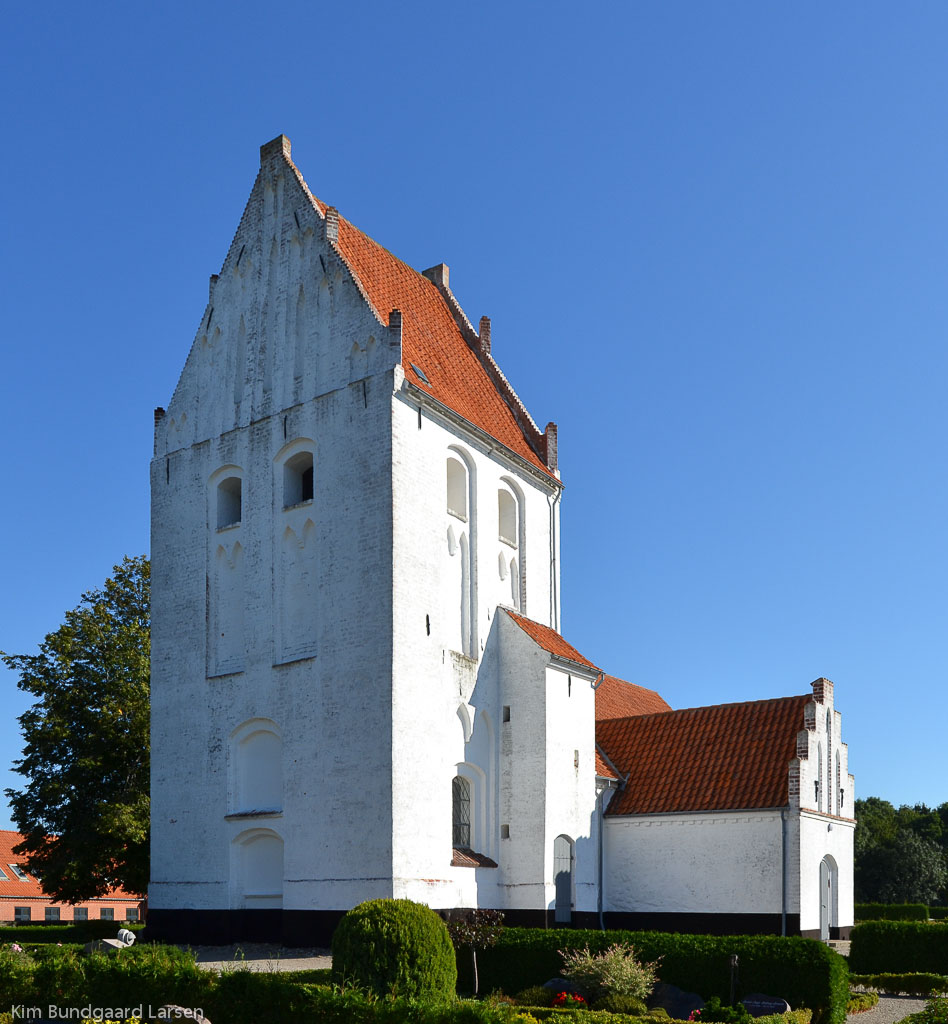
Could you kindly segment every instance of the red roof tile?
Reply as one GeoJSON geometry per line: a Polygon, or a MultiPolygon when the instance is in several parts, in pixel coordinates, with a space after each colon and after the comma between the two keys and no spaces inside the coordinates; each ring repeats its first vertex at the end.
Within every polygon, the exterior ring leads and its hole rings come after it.
{"type": "Polygon", "coordinates": [[[611,804],[607,813],[623,815],[689,811],[731,810],[785,806],[788,802],[788,765],[796,754],[796,735],[804,726],[804,708],[813,698],[809,695],[673,711],[596,722],[596,740],[617,768],[629,778],[611,804]]]}
{"type": "Polygon", "coordinates": [[[488,856],[481,854],[469,849],[465,849],[454,847],[453,852],[451,866],[468,867],[490,867],[495,868],[498,866],[496,862],[488,856]]]}
{"type": "Polygon", "coordinates": [[[595,756],[596,772],[597,776],[610,779],[617,779],[618,777],[616,773],[603,756],[598,748],[595,751],[595,756]]]}
{"type": "Polygon", "coordinates": [[[526,618],[508,609],[503,609],[517,625],[535,641],[538,645],[552,654],[572,661],[598,672],[598,668],[581,654],[558,633],[550,627],[526,618]]]}
{"type": "MultiPolygon", "coordinates": [[[[478,357],[466,340],[447,302],[435,283],[400,260],[340,215],[336,249],[348,267],[360,289],[384,324],[388,324],[391,311],[397,309],[402,313],[402,365],[410,382],[481,429],[550,477],[557,478],[540,456],[478,357]],[[423,371],[429,383],[420,379],[412,369],[411,363],[423,371]]],[[[297,168],[289,162],[319,212],[325,217],[327,205],[310,193],[297,168]]],[[[540,442],[541,432],[537,429],[535,444],[540,442]]]]}
{"type": "MultiPolygon", "coordinates": [[[[0,877],[0,898],[14,898],[52,902],[42,890],[40,882],[27,871],[28,881],[22,881],[17,878],[10,865],[15,864],[25,871],[24,865],[27,857],[13,853],[13,848],[23,840],[23,836],[17,832],[9,830],[0,830],[0,870],[6,875],[7,881],[0,877]]],[[[130,894],[119,887],[98,899],[126,900],[136,902],[141,898],[130,894]]]]}
{"type": "Polygon", "coordinates": [[[656,692],[606,674],[596,691],[595,704],[596,721],[669,711],[671,706],[656,692]]]}

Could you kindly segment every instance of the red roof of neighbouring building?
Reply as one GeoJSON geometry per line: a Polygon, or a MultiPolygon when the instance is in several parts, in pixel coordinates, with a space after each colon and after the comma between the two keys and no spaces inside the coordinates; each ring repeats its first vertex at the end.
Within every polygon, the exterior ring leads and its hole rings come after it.
{"type": "Polygon", "coordinates": [[[670,705],[656,692],[606,674],[596,691],[595,707],[596,721],[663,712],[671,710],[670,705]]]}
{"type": "Polygon", "coordinates": [[[788,777],[790,761],[796,756],[796,735],[804,726],[804,708],[814,698],[809,695],[688,709],[599,721],[596,726],[596,741],[627,780],[608,808],[609,815],[621,815],[782,807],[788,803],[788,777]]]}
{"type": "MultiPolygon", "coordinates": [[[[55,902],[42,889],[40,881],[24,867],[27,857],[13,853],[13,848],[24,840],[20,833],[10,830],[0,830],[0,868],[6,876],[6,881],[0,876],[0,898],[14,898],[26,900],[38,900],[47,903],[55,902]],[[18,879],[12,869],[13,864],[19,866],[28,876],[26,881],[18,879]]],[[[128,893],[119,886],[98,899],[103,900],[120,900],[132,902],[140,901],[141,897],[128,893]]]]}
{"type": "Polygon", "coordinates": [[[587,659],[571,645],[557,632],[550,627],[529,619],[509,609],[503,609],[517,625],[541,647],[550,653],[596,671],[600,671],[592,662],[587,659]]]}

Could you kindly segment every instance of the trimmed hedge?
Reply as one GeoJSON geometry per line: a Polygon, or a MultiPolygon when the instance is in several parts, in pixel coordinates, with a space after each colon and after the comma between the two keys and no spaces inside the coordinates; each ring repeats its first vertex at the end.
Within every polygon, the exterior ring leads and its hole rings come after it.
{"type": "Polygon", "coordinates": [[[82,945],[93,940],[107,938],[115,938],[121,929],[127,929],[135,933],[137,940],[141,940],[145,925],[140,922],[130,924],[120,921],[91,920],[86,922],[51,924],[39,924],[0,926],[0,946],[10,942],[37,944],[73,943],[82,945]]]}
{"type": "Polygon", "coordinates": [[[900,995],[916,996],[924,999],[933,994],[948,993],[948,976],[932,973],[880,973],[876,974],[850,974],[850,985],[900,995]]]}
{"type": "Polygon", "coordinates": [[[948,923],[874,921],[857,925],[852,931],[849,964],[853,973],[872,974],[883,972],[900,973],[944,973],[948,965],[948,923]]]}
{"type": "Polygon", "coordinates": [[[856,922],[863,922],[879,920],[910,921],[927,921],[931,915],[929,907],[923,904],[889,904],[867,903],[865,904],[856,904],[854,908],[854,914],[856,922]]]}
{"type": "MultiPolygon", "coordinates": [[[[562,965],[558,949],[589,947],[594,953],[618,942],[631,944],[639,960],[650,962],[661,959],[658,969],[659,980],[700,994],[706,1000],[715,995],[728,1002],[730,994],[729,955],[739,955],[737,1000],[746,993],[766,992],[783,997],[795,1007],[811,1007],[816,1024],[843,1024],[849,993],[847,960],[824,945],[807,939],[772,936],[731,936],[683,935],[654,932],[505,928],[496,945],[477,954],[482,990],[514,993],[558,976],[562,965]]],[[[467,957],[459,957],[459,985],[470,985],[467,957]]]]}
{"type": "Polygon", "coordinates": [[[454,997],[457,978],[455,953],[446,925],[436,913],[427,906],[405,899],[377,899],[361,903],[343,916],[332,937],[332,980],[338,984],[353,984],[377,995],[450,999],[454,997]]]}

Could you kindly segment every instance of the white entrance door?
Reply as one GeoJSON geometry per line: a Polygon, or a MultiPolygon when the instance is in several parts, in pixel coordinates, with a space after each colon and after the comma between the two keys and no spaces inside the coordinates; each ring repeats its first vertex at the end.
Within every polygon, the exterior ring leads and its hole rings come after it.
{"type": "Polygon", "coordinates": [[[822,941],[829,941],[832,927],[837,926],[836,915],[836,868],[835,861],[830,857],[825,857],[820,864],[819,888],[820,896],[820,937],[822,941]]]}

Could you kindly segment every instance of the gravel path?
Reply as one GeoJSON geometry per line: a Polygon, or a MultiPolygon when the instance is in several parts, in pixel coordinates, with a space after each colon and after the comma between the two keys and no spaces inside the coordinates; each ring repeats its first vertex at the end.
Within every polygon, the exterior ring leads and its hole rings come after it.
{"type": "Polygon", "coordinates": [[[850,1014],[847,1018],[847,1024],[895,1024],[911,1014],[918,1012],[926,1006],[926,999],[910,998],[880,994],[879,1003],[871,1009],[857,1014],[850,1014]]]}
{"type": "Polygon", "coordinates": [[[179,947],[193,952],[200,967],[207,970],[245,970],[261,972],[292,971],[318,969],[331,967],[330,950],[322,948],[284,948],[277,945],[261,943],[241,943],[228,946],[207,946],[179,947]]]}

